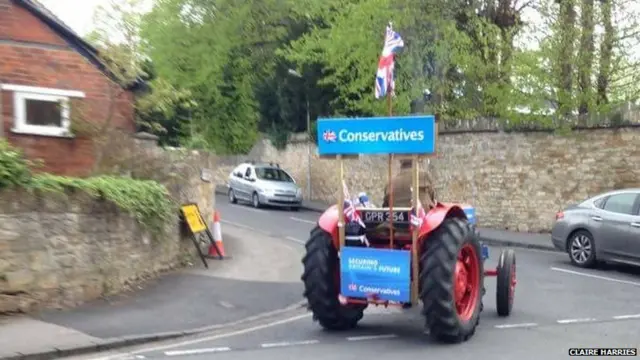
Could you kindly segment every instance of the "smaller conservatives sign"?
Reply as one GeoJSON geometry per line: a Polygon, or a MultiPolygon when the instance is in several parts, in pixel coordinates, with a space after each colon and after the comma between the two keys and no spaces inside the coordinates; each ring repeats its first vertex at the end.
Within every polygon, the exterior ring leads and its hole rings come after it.
{"type": "Polygon", "coordinates": [[[341,295],[348,297],[365,298],[375,296],[381,300],[400,302],[410,302],[411,296],[410,292],[411,266],[411,252],[403,250],[375,249],[371,248],[346,246],[342,248],[340,256],[341,288],[341,295]]]}
{"type": "Polygon", "coordinates": [[[462,205],[463,210],[470,224],[477,225],[476,212],[475,208],[469,205],[462,205]]]}
{"type": "Polygon", "coordinates": [[[369,154],[433,154],[436,150],[436,124],[434,116],[401,116],[397,117],[347,118],[318,119],[317,126],[318,151],[319,155],[346,155],[369,154]]]}

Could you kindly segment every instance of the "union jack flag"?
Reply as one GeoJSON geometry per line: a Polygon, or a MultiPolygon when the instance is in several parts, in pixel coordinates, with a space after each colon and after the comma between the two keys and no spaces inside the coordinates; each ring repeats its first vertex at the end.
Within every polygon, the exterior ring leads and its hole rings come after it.
{"type": "Polygon", "coordinates": [[[400,49],[404,47],[404,42],[400,35],[394,31],[390,22],[386,29],[386,35],[382,53],[380,57],[376,76],[375,87],[375,98],[378,99],[386,96],[388,91],[392,97],[394,94],[395,83],[394,80],[394,56],[400,49]]]}
{"type": "Polygon", "coordinates": [[[331,130],[325,130],[323,134],[323,140],[326,142],[335,142],[337,138],[337,136],[335,132],[331,130]]]}
{"type": "Polygon", "coordinates": [[[342,179],[343,190],[345,202],[344,200],[344,214],[349,222],[358,222],[362,227],[366,227],[359,214],[357,210],[353,200],[352,200],[347,187],[346,182],[342,179]]]}
{"type": "Polygon", "coordinates": [[[412,210],[410,222],[414,227],[419,228],[422,226],[426,213],[420,201],[419,199],[416,207],[412,210]]]}

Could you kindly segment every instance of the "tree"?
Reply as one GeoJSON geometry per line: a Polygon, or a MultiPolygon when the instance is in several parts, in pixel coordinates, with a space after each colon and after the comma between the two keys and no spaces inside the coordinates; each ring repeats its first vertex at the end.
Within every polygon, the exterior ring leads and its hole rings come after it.
{"type": "Polygon", "coordinates": [[[580,42],[578,56],[578,73],[579,95],[579,102],[578,111],[579,115],[586,115],[592,107],[593,95],[592,80],[595,50],[594,39],[595,22],[594,15],[594,0],[581,0],[581,9],[580,13],[581,31],[580,42]]]}
{"type": "Polygon", "coordinates": [[[624,12],[623,0],[612,0],[610,16],[605,5],[589,0],[457,0],[446,2],[425,0],[158,0],[151,11],[143,16],[140,46],[151,59],[159,77],[169,86],[187,89],[198,104],[185,113],[190,120],[183,125],[183,143],[207,147],[222,153],[247,152],[261,131],[284,144],[290,132],[306,130],[307,101],[312,116],[365,116],[387,114],[386,103],[373,98],[376,66],[383,42],[384,26],[391,20],[407,45],[396,61],[396,95],[392,109],[395,114],[408,112],[410,102],[428,89],[434,95],[428,111],[442,113],[444,120],[495,116],[515,124],[521,121],[559,125],[552,115],[555,111],[566,123],[576,110],[583,116],[608,110],[612,98],[619,99],[634,91],[628,79],[636,77],[637,62],[625,51],[638,28],[629,17],[624,26],[617,21],[624,12]],[[538,12],[540,21],[523,20],[524,10],[538,12]],[[596,31],[602,24],[606,36],[597,36],[596,31]],[[289,76],[294,68],[302,77],[289,76]]]}
{"type": "MultiPolygon", "coordinates": [[[[167,129],[164,125],[171,122],[179,109],[189,109],[196,104],[191,99],[188,91],[175,87],[163,79],[158,77],[153,70],[153,65],[142,51],[140,32],[140,27],[144,10],[144,0],[131,0],[119,1],[111,0],[104,5],[98,7],[94,15],[94,28],[87,36],[87,40],[96,46],[100,52],[101,57],[120,84],[130,84],[140,81],[146,81],[148,87],[145,92],[138,96],[135,100],[136,119],[139,130],[146,131],[159,135],[165,143],[176,144],[176,133],[180,129],[167,129]],[[167,138],[170,131],[172,136],[167,138]]],[[[99,133],[105,133],[107,129],[101,129],[99,133]]],[[[122,94],[111,94],[117,97],[122,94]]],[[[110,119],[104,123],[109,125],[110,119]]]]}
{"type": "Polygon", "coordinates": [[[558,45],[556,53],[556,72],[558,81],[557,88],[557,93],[558,109],[561,115],[566,116],[571,116],[574,103],[574,74],[575,70],[574,66],[575,56],[575,41],[577,37],[576,17],[575,0],[556,0],[559,5],[559,14],[555,26],[557,33],[558,40],[558,45]]]}
{"type": "Polygon", "coordinates": [[[637,79],[638,59],[633,56],[634,49],[638,48],[638,32],[640,28],[634,19],[639,15],[625,0],[613,0],[613,5],[600,2],[593,3],[589,0],[563,0],[559,3],[555,0],[536,0],[535,9],[542,21],[542,25],[526,31],[537,34],[532,40],[537,46],[520,54],[514,74],[522,89],[528,88],[526,102],[539,104],[546,103],[552,106],[552,112],[556,112],[556,120],[539,118],[539,120],[557,125],[573,123],[573,114],[578,113],[581,119],[599,121],[602,116],[608,114],[624,102],[638,99],[638,88],[633,79],[637,79]],[[597,26],[601,26],[603,34],[597,36],[595,30],[597,26]],[[616,98],[614,102],[609,101],[611,97],[616,98]]]}
{"type": "Polygon", "coordinates": [[[279,2],[271,0],[213,1],[162,0],[157,2],[153,9],[144,18],[142,32],[146,44],[145,48],[157,68],[158,74],[172,84],[181,86],[189,90],[199,105],[193,109],[191,120],[191,132],[198,135],[196,142],[221,153],[232,152],[243,152],[249,150],[257,137],[257,127],[260,119],[259,106],[255,91],[267,74],[273,70],[274,63],[270,56],[284,32],[277,15],[268,15],[267,9],[278,6],[279,2]]]}

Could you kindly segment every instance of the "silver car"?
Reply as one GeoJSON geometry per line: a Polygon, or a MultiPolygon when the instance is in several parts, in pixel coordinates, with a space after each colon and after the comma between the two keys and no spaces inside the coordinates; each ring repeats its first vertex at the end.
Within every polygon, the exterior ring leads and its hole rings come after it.
{"type": "Polygon", "coordinates": [[[230,174],[228,180],[228,195],[230,203],[237,203],[238,200],[251,202],[254,207],[258,208],[266,205],[280,207],[288,207],[293,210],[298,210],[302,202],[302,191],[298,186],[292,176],[284,170],[280,168],[278,164],[269,163],[265,164],[257,164],[252,162],[240,164],[230,174]]]}
{"type": "Polygon", "coordinates": [[[552,240],[555,247],[568,253],[571,261],[574,265],[581,267],[593,267],[599,262],[612,262],[640,266],[640,189],[623,189],[609,192],[595,196],[577,205],[570,206],[557,214],[555,223],[552,229],[552,240]]]}

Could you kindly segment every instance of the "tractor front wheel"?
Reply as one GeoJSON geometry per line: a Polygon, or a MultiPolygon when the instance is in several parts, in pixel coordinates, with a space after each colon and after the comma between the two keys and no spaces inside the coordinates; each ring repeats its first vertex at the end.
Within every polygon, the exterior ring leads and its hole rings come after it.
{"type": "Polygon", "coordinates": [[[498,315],[504,317],[509,316],[512,310],[514,299],[516,283],[516,257],[513,249],[509,249],[502,252],[499,259],[497,268],[496,291],[496,302],[498,315]]]}
{"type": "Polygon", "coordinates": [[[440,341],[451,343],[456,343],[468,340],[473,335],[478,324],[482,301],[482,292],[484,280],[481,252],[481,245],[472,228],[464,219],[452,217],[445,219],[439,227],[424,240],[420,260],[420,296],[423,303],[423,311],[430,334],[440,341]]]}
{"type": "Polygon", "coordinates": [[[332,243],[332,236],[317,226],[311,232],[310,238],[306,244],[306,253],[302,260],[304,271],[301,279],[304,283],[304,295],[307,299],[309,308],[313,313],[314,319],[318,321],[322,327],[328,330],[345,330],[353,328],[357,325],[358,321],[362,319],[364,310],[368,306],[356,304],[341,304],[338,297],[340,292],[339,267],[338,253],[332,243]]]}

